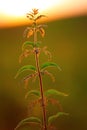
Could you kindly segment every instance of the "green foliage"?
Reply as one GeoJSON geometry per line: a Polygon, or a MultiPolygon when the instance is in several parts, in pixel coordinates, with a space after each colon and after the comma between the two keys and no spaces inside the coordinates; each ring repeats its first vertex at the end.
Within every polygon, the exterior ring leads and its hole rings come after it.
{"type": "Polygon", "coordinates": [[[24,42],[22,46],[22,50],[24,50],[27,46],[38,47],[39,47],[40,43],[38,42],[34,44],[34,42],[33,42],[28,41],[24,42]]]}
{"type": "Polygon", "coordinates": [[[58,112],[57,114],[49,117],[48,120],[48,124],[50,124],[60,116],[65,115],[66,116],[70,114],[63,112],[58,112]]]}
{"type": "Polygon", "coordinates": [[[50,67],[57,67],[61,72],[61,68],[58,66],[59,65],[53,62],[47,62],[43,64],[42,63],[41,70],[47,69],[45,68],[50,67]]]}
{"type": "Polygon", "coordinates": [[[42,123],[40,119],[37,117],[28,117],[30,118],[26,118],[19,122],[16,128],[14,129],[16,130],[22,126],[26,124],[33,123],[37,124],[35,123],[40,124],[42,123]]]}
{"type": "Polygon", "coordinates": [[[40,97],[40,91],[36,90],[31,90],[28,92],[27,93],[25,97],[26,98],[28,98],[29,95],[34,95],[40,97]]]}
{"type": "Polygon", "coordinates": [[[22,67],[21,67],[18,71],[15,77],[16,79],[19,75],[20,74],[25,71],[27,70],[36,71],[36,67],[31,65],[26,65],[22,67]]]}
{"type": "MultiPolygon", "coordinates": [[[[34,36],[33,42],[29,41],[25,41],[22,46],[22,51],[23,51],[20,57],[19,56],[19,61],[21,64],[22,59],[27,57],[31,54],[33,53],[35,57],[35,60],[36,66],[30,65],[26,65],[20,68],[17,73],[15,77],[16,78],[23,72],[28,70],[29,71],[34,71],[34,73],[30,74],[24,78],[25,86],[27,86],[28,82],[31,78],[34,78],[34,82],[38,75],[39,83],[40,90],[32,90],[28,91],[26,95],[25,96],[26,100],[30,95],[33,95],[39,97],[38,101],[34,101],[33,104],[28,104],[32,106],[31,107],[38,102],[39,102],[42,108],[43,113],[42,118],[43,118],[43,122],[37,117],[32,117],[34,116],[25,119],[19,122],[19,123],[15,129],[16,130],[22,126],[27,124],[29,125],[33,123],[34,124],[39,124],[41,130],[47,130],[51,123],[60,116],[64,115],[68,115],[68,113],[66,113],[62,112],[63,110],[59,102],[53,99],[48,98],[54,96],[68,96],[68,95],[64,93],[54,89],[50,89],[44,92],[43,85],[42,75],[46,74],[46,75],[50,76],[53,81],[55,81],[55,79],[53,75],[49,72],[46,69],[46,68],[51,67],[57,67],[61,72],[61,69],[58,64],[54,63],[55,62],[46,62],[40,66],[39,57],[42,50],[48,57],[48,60],[50,61],[52,57],[50,52],[47,49],[47,47],[45,47],[42,49],[38,46],[40,46],[40,42],[37,41],[37,34],[39,32],[43,38],[45,34],[45,29],[43,28],[47,26],[42,24],[41,25],[36,22],[43,17],[47,17],[44,15],[38,15],[38,9],[32,9],[32,12],[31,12],[27,14],[27,18],[32,21],[32,26],[27,28],[24,32],[24,36],[25,36],[25,34],[28,39],[32,36],[34,36]],[[46,110],[46,106],[48,102],[49,101],[54,105],[60,106],[58,107],[60,108],[59,110],[60,112],[59,112],[55,115],[50,116],[48,119],[48,125],[47,123],[46,110]],[[27,49],[25,48],[30,47],[32,48],[27,49]]],[[[49,129],[53,129],[52,127],[49,129]]]]}
{"type": "Polygon", "coordinates": [[[48,96],[46,97],[51,96],[57,96],[55,95],[60,96],[68,96],[68,95],[64,93],[54,89],[50,89],[45,92],[45,96],[48,96]]]}

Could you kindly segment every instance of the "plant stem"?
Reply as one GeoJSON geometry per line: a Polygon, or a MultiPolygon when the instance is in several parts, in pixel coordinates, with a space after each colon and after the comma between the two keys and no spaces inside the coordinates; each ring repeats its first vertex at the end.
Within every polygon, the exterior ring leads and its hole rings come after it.
{"type": "MultiPolygon", "coordinates": [[[[45,106],[44,99],[43,87],[42,78],[40,70],[39,61],[39,53],[38,55],[39,51],[38,48],[35,48],[35,55],[36,65],[38,73],[39,79],[40,90],[41,96],[42,107],[43,113],[43,126],[44,128],[42,129],[47,130],[46,117],[46,110],[45,106]]],[[[35,45],[37,41],[37,33],[34,27],[34,41],[35,45]]]]}

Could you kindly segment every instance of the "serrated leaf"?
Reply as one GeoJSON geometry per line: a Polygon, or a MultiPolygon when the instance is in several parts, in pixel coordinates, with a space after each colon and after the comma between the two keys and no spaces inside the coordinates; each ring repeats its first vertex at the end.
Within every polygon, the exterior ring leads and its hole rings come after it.
{"type": "Polygon", "coordinates": [[[22,67],[18,70],[18,71],[15,77],[16,79],[19,75],[20,74],[25,71],[27,70],[36,71],[36,67],[32,65],[26,65],[22,67]]]}
{"type": "Polygon", "coordinates": [[[70,114],[63,112],[58,112],[57,114],[49,117],[48,120],[48,124],[50,124],[56,119],[60,116],[65,115],[66,116],[70,114]]]}
{"type": "Polygon", "coordinates": [[[47,62],[43,64],[42,63],[41,70],[48,68],[46,67],[57,67],[61,72],[61,68],[58,66],[59,65],[53,62],[47,62]]]}
{"type": "Polygon", "coordinates": [[[30,91],[26,94],[25,98],[28,98],[29,95],[34,95],[40,97],[40,91],[36,90],[32,90],[30,91]]]}
{"type": "Polygon", "coordinates": [[[31,123],[33,122],[34,124],[34,122],[38,124],[41,124],[41,120],[37,117],[30,117],[25,119],[24,119],[18,123],[17,127],[14,129],[16,130],[20,127],[24,125],[24,124],[31,123]]]}
{"type": "Polygon", "coordinates": [[[45,94],[47,96],[51,96],[49,95],[53,96],[51,95],[57,96],[55,95],[60,96],[68,96],[68,95],[64,93],[54,89],[50,89],[46,91],[45,94]]]}

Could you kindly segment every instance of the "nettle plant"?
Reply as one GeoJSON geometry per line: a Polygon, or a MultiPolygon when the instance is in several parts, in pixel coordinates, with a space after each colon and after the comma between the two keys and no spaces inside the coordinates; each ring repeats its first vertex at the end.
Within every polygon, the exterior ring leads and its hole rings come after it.
{"type": "Polygon", "coordinates": [[[34,116],[29,116],[26,118],[20,121],[16,127],[15,130],[18,130],[27,125],[30,127],[35,125],[35,126],[37,125],[39,130],[57,130],[55,126],[53,125],[53,121],[59,117],[59,116],[64,115],[68,115],[68,113],[63,112],[62,106],[58,100],[54,98],[56,95],[57,99],[59,96],[68,96],[68,95],[57,90],[53,89],[49,89],[45,91],[44,91],[43,87],[43,83],[42,76],[46,74],[46,75],[50,76],[53,81],[55,80],[55,79],[52,73],[51,73],[47,70],[49,66],[50,67],[57,67],[61,72],[61,68],[56,64],[57,63],[51,62],[52,58],[51,54],[47,49],[47,47],[45,47],[41,48],[40,45],[41,44],[38,40],[37,37],[37,33],[39,32],[43,38],[45,34],[45,30],[44,29],[47,25],[42,24],[38,24],[38,22],[37,21],[44,17],[47,17],[44,15],[39,15],[38,10],[39,9],[32,9],[32,12],[31,12],[27,14],[27,18],[32,22],[32,24],[29,28],[28,26],[24,32],[24,35],[28,37],[26,38],[30,39],[31,36],[33,36],[33,41],[28,40],[23,43],[22,48],[22,53],[19,58],[19,60],[20,64],[22,60],[27,57],[31,54],[33,54],[35,58],[35,60],[36,66],[30,65],[26,65],[20,68],[17,73],[15,77],[16,79],[22,72],[27,71],[29,71],[29,73],[28,75],[24,77],[24,81],[27,91],[28,91],[25,96],[25,99],[28,100],[28,98],[32,95],[36,97],[37,98],[33,99],[35,100],[30,102],[30,107],[33,106],[32,109],[38,104],[40,105],[40,108],[42,112],[42,116],[41,119],[38,115],[38,117],[34,116]],[[57,105],[58,107],[58,111],[55,115],[47,116],[47,106],[49,103],[53,103],[51,104],[55,106],[57,105]],[[37,80],[36,79],[38,76],[39,88],[40,89],[34,89],[28,90],[28,81],[31,79],[37,80]],[[48,57],[48,61],[40,65],[39,61],[39,57],[42,52],[44,52],[48,57]]]}

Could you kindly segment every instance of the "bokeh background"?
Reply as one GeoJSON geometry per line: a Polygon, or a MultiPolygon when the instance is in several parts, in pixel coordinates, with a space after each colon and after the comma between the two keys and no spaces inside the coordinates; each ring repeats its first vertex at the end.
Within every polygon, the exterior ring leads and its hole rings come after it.
{"type": "MultiPolygon", "coordinates": [[[[61,73],[60,71],[59,71],[55,68],[49,68],[49,71],[53,73],[56,79],[55,83],[52,83],[51,79],[47,76],[43,78],[44,89],[54,88],[61,91],[69,94],[69,96],[67,97],[59,97],[61,103],[64,109],[64,111],[69,113],[69,116],[65,117],[61,117],[56,120],[56,125],[58,130],[87,130],[87,15],[82,15],[84,16],[80,16],[71,18],[62,19],[47,23],[48,27],[46,29],[46,34],[44,39],[40,38],[42,42],[41,47],[46,46],[47,46],[53,56],[52,61],[57,62],[62,69],[61,73]]],[[[19,64],[18,61],[19,56],[21,53],[21,47],[22,43],[27,39],[23,38],[23,33],[26,27],[26,25],[22,26],[10,28],[4,28],[0,29],[0,130],[13,130],[14,128],[20,120],[26,117],[27,113],[27,104],[24,98],[26,91],[24,88],[24,85],[22,81],[23,75],[18,77],[15,81],[14,77],[17,71],[21,66],[29,63],[34,65],[35,63],[33,58],[35,57],[31,56],[27,59],[23,60],[22,64],[19,64]]],[[[31,82],[29,82],[29,89],[33,88],[38,87],[38,81],[36,81],[36,84],[31,82]]],[[[41,63],[47,60],[44,55],[41,55],[40,60],[41,63]]],[[[55,113],[56,109],[54,105],[54,109],[51,110],[55,113]]],[[[38,113],[37,109],[34,113],[38,113]]]]}

